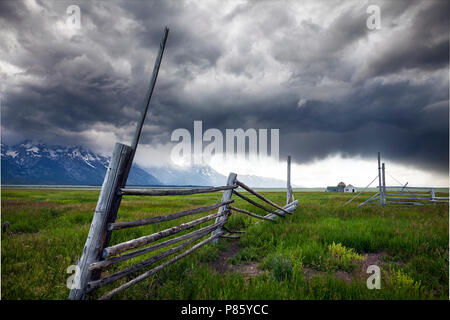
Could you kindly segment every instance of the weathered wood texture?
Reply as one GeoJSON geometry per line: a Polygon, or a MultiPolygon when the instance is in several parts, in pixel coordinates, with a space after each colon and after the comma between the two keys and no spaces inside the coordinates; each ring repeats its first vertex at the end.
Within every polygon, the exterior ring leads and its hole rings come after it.
{"type": "Polygon", "coordinates": [[[220,238],[231,239],[240,239],[240,236],[225,235],[221,235],[223,236],[220,236],[220,238]]]}
{"type": "Polygon", "coordinates": [[[233,189],[238,187],[235,185],[228,186],[223,186],[208,188],[183,189],[158,190],[148,189],[133,189],[123,188],[119,191],[121,195],[127,195],[150,196],[159,196],[182,195],[188,195],[205,193],[209,193],[233,189]]]}
{"type": "Polygon", "coordinates": [[[382,163],[382,181],[383,185],[382,190],[383,190],[382,197],[382,205],[386,205],[386,191],[385,174],[385,163],[382,163]]]}
{"type": "MultiPolygon", "coordinates": [[[[292,202],[283,207],[286,210],[290,212],[293,212],[296,208],[298,204],[298,200],[296,200],[292,202]]],[[[281,211],[278,211],[277,214],[277,215],[271,213],[265,216],[267,218],[275,219],[278,215],[279,216],[278,214],[282,214],[281,211]]]]}
{"type": "Polygon", "coordinates": [[[290,214],[290,213],[286,211],[280,206],[266,198],[260,194],[256,192],[242,182],[236,180],[236,185],[240,186],[241,187],[257,197],[267,203],[284,212],[290,214]]]}
{"type": "Polygon", "coordinates": [[[155,61],[149,86],[147,90],[146,97],[144,101],[145,105],[143,109],[134,134],[131,146],[132,152],[127,168],[126,172],[125,183],[133,162],[135,153],[138,145],[145,119],[147,114],[151,99],[155,86],[159,71],[168,36],[169,30],[166,26],[163,35],[161,39],[160,44],[159,50],[155,61]]]}
{"type": "MultiPolygon", "coordinates": [[[[224,205],[219,208],[219,213],[223,213],[220,217],[216,219],[216,222],[221,222],[219,221],[225,220],[225,222],[228,218],[228,205],[224,205]]],[[[232,193],[235,188],[225,190],[222,196],[221,202],[225,202],[230,200],[232,195],[232,193]]],[[[227,180],[227,186],[237,186],[235,183],[237,175],[236,174],[231,172],[228,177],[227,180]]],[[[218,237],[215,237],[217,234],[222,233],[222,232],[221,228],[217,228],[212,232],[211,237],[214,237],[214,242],[212,243],[217,244],[218,240],[218,237]]]]}
{"type": "Polygon", "coordinates": [[[222,229],[229,233],[237,233],[241,234],[245,233],[245,231],[233,230],[231,230],[224,226],[222,226],[222,229]]]}
{"type": "MultiPolygon", "coordinates": [[[[343,206],[345,206],[350,203],[361,195],[364,191],[368,189],[371,184],[379,177],[377,175],[368,185],[355,196],[353,197],[344,204],[343,206]]],[[[376,195],[372,196],[369,200],[367,200],[358,206],[364,205],[363,204],[373,198],[376,195]]]]}
{"type": "Polygon", "coordinates": [[[98,288],[118,280],[130,274],[140,270],[147,266],[157,262],[168,256],[180,251],[185,248],[189,245],[210,233],[210,230],[204,230],[192,238],[187,240],[179,245],[169,249],[147,259],[136,264],[119,271],[111,275],[105,277],[98,280],[89,282],[88,285],[88,293],[98,288]]]}
{"type": "Polygon", "coordinates": [[[369,204],[376,201],[378,202],[379,200],[379,193],[377,193],[375,194],[365,201],[360,204],[359,205],[359,206],[363,206],[364,205],[369,204]]]}
{"type": "Polygon", "coordinates": [[[161,62],[169,30],[166,26],[161,42],[158,55],[155,63],[151,80],[146,99],[146,106],[138,123],[131,147],[120,144],[116,144],[102,187],[97,206],[88,236],[81,258],[78,264],[78,268],[73,287],[70,292],[69,299],[74,300],[87,299],[86,293],[87,283],[98,278],[100,274],[97,270],[89,270],[89,266],[93,263],[100,260],[103,248],[107,246],[111,237],[111,230],[107,230],[107,225],[115,221],[122,197],[118,193],[119,189],[125,186],[132,164],[150,101],[153,92],[161,62]]]}
{"type": "Polygon", "coordinates": [[[378,152],[378,170],[379,188],[379,199],[380,205],[383,205],[383,198],[382,181],[381,164],[380,152],[378,152]]]}
{"type": "Polygon", "coordinates": [[[190,248],[179,255],[169,260],[139,276],[135,278],[104,295],[100,299],[104,300],[109,299],[116,294],[145,279],[149,277],[165,267],[188,255],[209,242],[213,241],[222,235],[224,231],[221,231],[211,236],[190,248]]]}
{"type": "Polygon", "coordinates": [[[401,199],[418,200],[431,200],[430,196],[426,197],[387,197],[384,199],[401,199]]]}
{"type": "Polygon", "coordinates": [[[259,208],[264,210],[269,213],[282,217],[284,217],[284,212],[282,213],[278,213],[277,211],[273,211],[263,206],[247,197],[243,195],[235,190],[233,190],[233,193],[237,195],[237,196],[250,203],[259,208]]]}
{"type": "MultiPolygon", "coordinates": [[[[417,189],[426,190],[430,190],[430,187],[417,187],[409,186],[405,189],[417,189]]],[[[401,189],[405,186],[386,186],[386,188],[392,188],[401,189]]],[[[424,190],[423,192],[425,192],[424,190]]]]}
{"type": "Polygon", "coordinates": [[[159,216],[150,218],[131,221],[123,222],[119,222],[110,224],[108,228],[110,230],[117,230],[131,227],[135,227],[157,223],[166,221],[170,221],[182,217],[212,210],[224,205],[226,205],[235,202],[232,199],[227,201],[218,203],[211,205],[183,211],[163,216],[159,216]]]}
{"type": "Polygon", "coordinates": [[[424,203],[416,202],[399,201],[387,201],[387,204],[400,204],[417,205],[424,205],[424,203]]]}
{"type": "Polygon", "coordinates": [[[184,235],[161,242],[141,249],[126,253],[122,255],[116,256],[109,259],[93,263],[90,267],[91,270],[100,269],[105,268],[113,264],[121,262],[144,254],[163,248],[168,246],[182,241],[204,233],[204,232],[208,233],[217,228],[218,227],[222,227],[227,221],[221,221],[208,226],[198,230],[193,231],[184,235]]]}
{"type": "Polygon", "coordinates": [[[93,263],[100,260],[102,251],[105,245],[107,234],[107,224],[115,218],[120,202],[120,198],[117,194],[117,191],[123,181],[123,175],[127,165],[131,151],[131,147],[117,143],[114,148],[111,160],[105,176],[89,232],[81,258],[78,264],[78,273],[75,278],[74,288],[70,290],[69,299],[73,300],[86,299],[86,287],[88,282],[98,275],[95,275],[92,270],[89,270],[89,266],[93,263]]]}
{"type": "Polygon", "coordinates": [[[267,217],[258,215],[246,210],[240,208],[232,207],[234,206],[229,206],[229,210],[230,209],[233,211],[239,212],[250,216],[259,219],[271,221],[274,221],[274,219],[268,218],[267,217]]]}
{"type": "Polygon", "coordinates": [[[292,201],[293,193],[292,195],[291,180],[291,156],[288,156],[287,159],[287,195],[286,204],[288,204],[292,201]]]}
{"type": "Polygon", "coordinates": [[[128,178],[134,158],[141,134],[145,119],[146,118],[151,99],[155,88],[156,80],[158,77],[159,70],[166,45],[168,34],[169,36],[169,28],[165,27],[163,35],[159,44],[159,48],[153,68],[152,76],[150,79],[150,84],[147,90],[146,96],[144,102],[145,106],[142,112],[134,133],[133,140],[131,143],[131,152],[130,159],[127,165],[125,172],[125,177],[123,187],[125,186],[128,178]]]}
{"type": "Polygon", "coordinates": [[[115,245],[104,249],[103,252],[103,258],[105,258],[119,254],[128,250],[134,249],[136,248],[158,240],[163,238],[180,232],[187,229],[191,228],[200,224],[222,216],[224,213],[220,211],[219,212],[212,214],[206,216],[180,225],[169,228],[153,234],[145,236],[115,245]]]}
{"type": "Polygon", "coordinates": [[[403,192],[386,192],[386,195],[393,196],[409,196],[407,195],[414,196],[425,196],[430,197],[430,194],[421,193],[403,192]]]}

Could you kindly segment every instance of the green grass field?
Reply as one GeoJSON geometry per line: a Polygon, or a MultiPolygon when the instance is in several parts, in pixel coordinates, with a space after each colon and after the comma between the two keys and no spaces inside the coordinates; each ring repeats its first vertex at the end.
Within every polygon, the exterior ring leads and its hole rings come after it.
{"type": "MultiPolygon", "coordinates": [[[[449,267],[449,237],[448,204],[442,204],[404,208],[357,207],[354,203],[346,207],[341,206],[353,195],[319,192],[295,192],[295,198],[299,200],[299,206],[293,214],[275,222],[263,221],[255,226],[256,219],[235,213],[229,218],[228,228],[247,231],[239,240],[221,239],[218,245],[208,245],[131,288],[117,295],[116,299],[448,299],[449,267]],[[369,290],[365,284],[369,275],[365,271],[369,264],[377,264],[381,269],[381,289],[369,290]]],[[[82,252],[99,192],[90,190],[14,189],[2,188],[2,222],[8,221],[10,225],[6,233],[2,233],[1,252],[1,290],[3,299],[67,299],[69,290],[66,286],[68,266],[75,264],[82,252]]],[[[219,202],[221,193],[179,197],[124,197],[118,216],[120,222],[159,215],[219,202]]],[[[208,214],[205,213],[160,224],[114,231],[112,239],[113,244],[148,234],[208,214]]],[[[111,266],[104,274],[109,274],[144,259],[149,255],[111,266]]],[[[286,196],[281,192],[262,192],[265,196],[280,204],[284,204],[286,196]]],[[[260,210],[234,196],[236,206],[262,214],[260,210]]],[[[129,277],[94,293],[95,298],[133,277],[129,277]]],[[[372,194],[365,194],[361,198],[366,199],[372,194]]]]}

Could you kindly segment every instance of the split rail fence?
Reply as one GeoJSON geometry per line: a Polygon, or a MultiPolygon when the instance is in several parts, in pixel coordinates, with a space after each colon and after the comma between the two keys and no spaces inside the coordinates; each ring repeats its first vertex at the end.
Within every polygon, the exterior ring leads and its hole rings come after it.
{"type": "Polygon", "coordinates": [[[425,205],[435,203],[449,203],[449,198],[437,196],[434,188],[420,187],[408,187],[407,189],[403,186],[382,186],[382,191],[380,195],[379,191],[367,200],[360,204],[360,206],[367,205],[398,206],[404,206],[425,205]]]}
{"type": "MultiPolygon", "coordinates": [[[[210,205],[182,211],[170,214],[132,221],[118,222],[112,221],[103,225],[106,233],[127,228],[137,227],[164,222],[213,210],[218,208],[217,212],[141,237],[113,245],[104,244],[103,249],[97,251],[97,256],[89,262],[85,259],[81,259],[80,267],[85,266],[80,289],[73,289],[74,294],[81,289],[79,298],[87,298],[96,290],[144,269],[168,257],[185,249],[182,253],[156,266],[101,296],[100,299],[107,299],[154,274],[169,265],[188,255],[208,243],[217,241],[218,238],[225,238],[236,239],[240,237],[234,234],[245,233],[241,231],[231,230],[225,226],[232,213],[244,214],[258,219],[272,221],[277,217],[283,217],[287,214],[291,214],[296,207],[298,202],[294,200],[283,207],[273,202],[238,180],[236,173],[229,173],[227,185],[209,188],[163,190],[118,188],[117,197],[130,195],[149,196],[157,196],[190,195],[204,193],[223,192],[221,201],[210,205]],[[112,265],[167,247],[170,248],[124,269],[103,277],[98,276],[112,265]],[[247,210],[233,206],[233,194],[258,208],[264,210],[267,214],[263,216],[247,210]],[[240,188],[261,200],[265,205],[251,199],[235,189],[240,188]],[[189,229],[195,229],[190,232],[161,242],[157,241],[189,229]],[[194,228],[215,219],[214,223],[197,229],[194,228]]],[[[102,232],[94,222],[99,221],[94,218],[90,234],[102,232]]],[[[95,247],[89,236],[84,252],[89,252],[91,247],[95,247]]],[[[292,199],[292,188],[287,188],[287,195],[292,199]]]]}
{"type": "MultiPolygon", "coordinates": [[[[417,206],[436,203],[449,203],[449,197],[436,196],[435,188],[423,187],[408,187],[407,183],[402,186],[386,186],[385,174],[386,170],[385,162],[381,164],[380,157],[380,153],[378,153],[378,176],[364,189],[366,189],[378,178],[379,181],[378,192],[373,195],[368,199],[360,204],[359,206],[375,205],[388,206],[394,206],[398,207],[405,206],[417,206]]],[[[348,204],[360,195],[363,190],[356,196],[348,201],[346,204],[348,204]]]]}
{"type": "Polygon", "coordinates": [[[235,173],[229,173],[226,185],[208,188],[163,190],[153,189],[134,189],[125,187],[156,80],[169,30],[166,27],[153,72],[144,111],[138,124],[132,146],[116,143],[109,166],[106,173],[89,232],[77,269],[73,285],[68,299],[78,300],[91,298],[96,290],[125,278],[128,280],[114,289],[102,295],[99,299],[107,299],[156,273],[171,264],[181,259],[208,243],[217,242],[219,238],[240,238],[236,235],[244,232],[231,230],[226,225],[232,213],[244,214],[258,219],[272,221],[277,217],[284,217],[294,211],[298,203],[294,198],[290,182],[290,157],[288,157],[287,200],[285,207],[278,205],[254,190],[238,179],[235,173]],[[223,192],[221,201],[210,205],[154,217],[131,221],[115,222],[121,201],[124,196],[183,196],[215,192],[223,192]],[[207,212],[217,208],[217,212],[147,235],[116,244],[110,245],[111,233],[118,230],[160,223],[207,212]],[[105,273],[110,266],[156,251],[157,253],[151,257],[113,273],[105,273]],[[233,194],[267,213],[263,216],[244,209],[233,206],[233,194]],[[239,188],[261,200],[258,202],[237,190],[239,188]],[[189,229],[193,231],[174,237],[173,236],[189,229]],[[212,224],[199,228],[202,224],[215,220],[212,224]],[[129,280],[130,276],[135,274],[139,271],[144,272],[129,280]],[[148,270],[145,269],[159,262],[161,263],[148,270]],[[179,252],[175,257],[167,258],[179,252]]]}

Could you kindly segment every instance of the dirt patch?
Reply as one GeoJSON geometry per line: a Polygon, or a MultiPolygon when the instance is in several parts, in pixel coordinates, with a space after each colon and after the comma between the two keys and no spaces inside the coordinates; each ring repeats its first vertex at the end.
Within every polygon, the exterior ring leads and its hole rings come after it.
{"type": "MultiPolygon", "coordinates": [[[[343,280],[347,283],[351,283],[352,279],[357,277],[359,278],[364,277],[362,278],[367,278],[367,273],[366,273],[368,266],[373,265],[380,266],[382,259],[387,255],[384,251],[379,253],[369,253],[365,254],[366,258],[361,264],[361,268],[352,273],[349,273],[342,270],[338,270],[334,275],[335,277],[343,280]]],[[[303,272],[306,279],[309,280],[314,276],[318,276],[325,277],[327,273],[323,271],[316,270],[311,268],[303,267],[303,272]]]]}
{"type": "Polygon", "coordinates": [[[343,280],[348,284],[351,283],[353,277],[352,276],[352,275],[347,272],[340,270],[335,273],[335,275],[336,277],[343,280]]]}
{"type": "Polygon", "coordinates": [[[379,252],[381,253],[370,253],[364,254],[367,256],[365,261],[361,264],[361,273],[367,274],[366,273],[368,266],[373,265],[375,265],[380,266],[382,259],[388,255],[384,252],[379,252]]]}
{"type": "Polygon", "coordinates": [[[380,253],[370,253],[366,254],[367,256],[365,263],[369,265],[379,263],[383,257],[387,255],[386,253],[382,252],[380,253]]]}
{"type": "Polygon", "coordinates": [[[247,278],[254,277],[267,273],[259,268],[259,263],[257,262],[250,262],[252,263],[241,265],[233,265],[232,268],[232,272],[241,273],[245,277],[247,278]]]}
{"type": "Polygon", "coordinates": [[[222,274],[226,273],[230,268],[230,265],[229,260],[237,255],[237,254],[239,250],[239,246],[238,241],[232,241],[228,243],[227,244],[227,249],[223,251],[220,251],[218,260],[214,262],[213,261],[212,265],[215,270],[222,274]]]}
{"type": "MultiPolygon", "coordinates": [[[[319,271],[311,268],[303,267],[303,273],[307,280],[309,280],[315,276],[326,277],[327,273],[323,271],[319,271]]],[[[347,283],[351,283],[352,277],[350,273],[340,270],[333,275],[336,277],[343,280],[347,283]]]]}
{"type": "Polygon", "coordinates": [[[305,277],[309,280],[315,276],[319,275],[320,276],[325,276],[326,274],[326,272],[316,270],[311,268],[303,267],[302,269],[305,277]]]}
{"type": "MultiPolygon", "coordinates": [[[[268,271],[261,270],[259,267],[259,262],[253,262],[245,264],[233,265],[230,264],[230,259],[236,256],[239,251],[239,241],[230,241],[226,246],[226,250],[220,251],[218,260],[212,263],[212,267],[221,274],[224,274],[228,272],[238,273],[242,274],[245,278],[255,277],[266,273],[268,271]]],[[[388,255],[384,252],[379,253],[365,253],[366,259],[361,264],[360,268],[355,270],[353,273],[349,273],[342,270],[339,270],[332,275],[339,279],[341,279],[348,284],[352,281],[353,278],[368,277],[366,272],[369,265],[380,265],[383,258],[388,255]]],[[[328,273],[307,267],[303,267],[303,272],[306,279],[309,280],[315,276],[325,277],[328,273]]]]}
{"type": "Polygon", "coordinates": [[[227,244],[227,249],[219,253],[219,257],[216,262],[211,263],[214,269],[221,274],[224,274],[228,272],[238,273],[242,274],[245,278],[249,278],[257,276],[265,273],[265,271],[259,269],[259,262],[252,262],[245,264],[231,265],[229,260],[236,256],[239,251],[239,245],[238,241],[232,241],[227,244]]]}
{"type": "MultiPolygon", "coordinates": [[[[327,273],[323,271],[319,271],[311,268],[303,267],[303,272],[306,279],[309,280],[316,276],[324,277],[328,274],[327,273]]],[[[350,273],[340,270],[334,274],[335,277],[343,280],[347,283],[351,283],[353,277],[350,273]]]]}

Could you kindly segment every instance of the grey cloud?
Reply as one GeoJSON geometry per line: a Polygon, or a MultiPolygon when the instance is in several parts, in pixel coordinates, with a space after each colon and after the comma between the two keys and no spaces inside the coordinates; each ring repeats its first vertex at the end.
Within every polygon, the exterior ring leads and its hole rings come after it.
{"type": "Polygon", "coordinates": [[[325,3],[321,3],[320,18],[298,19],[294,8],[302,4],[295,1],[276,2],[268,1],[248,2],[224,13],[179,1],[129,1],[81,2],[82,28],[78,35],[65,38],[55,31],[55,23],[64,20],[65,10],[70,1],[37,1],[44,8],[38,14],[30,12],[22,1],[0,1],[0,59],[24,70],[20,75],[2,75],[2,124],[11,139],[41,138],[70,144],[79,142],[79,133],[104,124],[124,133],[132,130],[142,105],[163,28],[167,24],[171,30],[150,112],[142,138],[142,144],[169,143],[171,130],[178,128],[192,128],[193,120],[203,120],[204,128],[280,128],[281,156],[292,154],[297,162],[309,162],[334,154],[372,156],[379,150],[389,159],[435,171],[448,173],[448,36],[448,5],[445,1],[430,1],[425,5],[419,1],[344,2],[338,1],[326,2],[335,9],[330,17],[325,3]],[[383,27],[401,36],[396,42],[386,35],[386,42],[380,43],[379,54],[361,57],[356,47],[369,41],[365,9],[368,3],[379,3],[382,9],[383,27]],[[404,22],[412,18],[412,28],[405,28],[404,22]],[[420,75],[421,81],[415,81],[414,75],[420,75]],[[327,16],[329,25],[321,23],[327,16]]]}
{"type": "MultiPolygon", "coordinates": [[[[411,14],[412,18],[411,26],[407,32],[395,33],[395,27],[393,32],[398,36],[387,43],[380,43],[379,53],[369,58],[369,63],[367,77],[371,77],[399,72],[403,69],[410,69],[433,70],[444,68],[448,65],[449,59],[449,39],[448,35],[449,25],[449,3],[446,1],[429,1],[423,3],[424,7],[411,14]]],[[[390,7],[388,7],[383,12],[390,12],[390,7]]]]}

